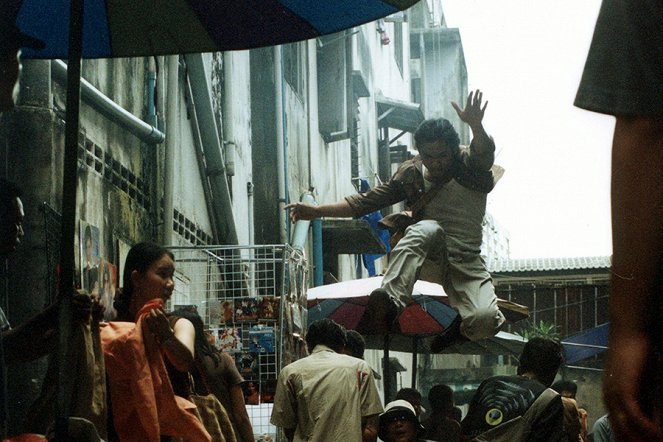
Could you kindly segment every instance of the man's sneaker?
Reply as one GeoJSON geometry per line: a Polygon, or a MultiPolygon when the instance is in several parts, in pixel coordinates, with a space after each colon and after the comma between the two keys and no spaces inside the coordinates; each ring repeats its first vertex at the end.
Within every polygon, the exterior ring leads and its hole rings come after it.
{"type": "Polygon", "coordinates": [[[458,315],[452,322],[449,327],[440,334],[435,336],[432,341],[430,347],[430,353],[440,353],[452,345],[468,341],[470,340],[460,332],[460,326],[462,321],[460,316],[458,315]]]}
{"type": "Polygon", "coordinates": [[[369,295],[369,299],[364,314],[357,327],[357,331],[362,334],[369,335],[384,335],[397,328],[395,321],[398,315],[398,307],[396,302],[383,288],[377,288],[369,295]]]}

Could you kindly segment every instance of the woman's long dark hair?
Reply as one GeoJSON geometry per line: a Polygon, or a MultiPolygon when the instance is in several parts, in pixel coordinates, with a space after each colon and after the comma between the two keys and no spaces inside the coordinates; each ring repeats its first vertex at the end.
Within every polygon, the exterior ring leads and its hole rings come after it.
{"type": "Polygon", "coordinates": [[[133,283],[131,277],[132,272],[135,270],[143,274],[154,262],[167,255],[174,260],[173,254],[167,249],[153,242],[141,242],[134,245],[129,251],[126,258],[123,273],[123,286],[121,291],[119,291],[114,302],[114,306],[118,313],[117,318],[118,321],[134,321],[134,318],[129,314],[129,310],[133,296],[133,283]]]}
{"type": "Polygon", "coordinates": [[[203,321],[199,314],[195,313],[188,309],[178,309],[169,314],[169,316],[175,316],[187,319],[193,324],[195,332],[195,338],[194,343],[196,358],[198,358],[203,355],[208,356],[212,358],[216,366],[218,366],[220,359],[218,355],[218,350],[212,346],[205,332],[203,321]]]}

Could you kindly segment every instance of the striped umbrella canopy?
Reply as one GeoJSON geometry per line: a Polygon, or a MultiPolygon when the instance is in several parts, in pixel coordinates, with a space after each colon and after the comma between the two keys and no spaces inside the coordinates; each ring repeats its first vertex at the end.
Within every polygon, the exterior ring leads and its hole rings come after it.
{"type": "MultiPolygon", "coordinates": [[[[412,295],[415,302],[405,308],[398,318],[399,332],[390,334],[390,350],[411,352],[416,345],[422,350],[428,349],[434,336],[445,332],[454,320],[458,319],[458,312],[451,307],[446,293],[440,284],[419,280],[415,282],[412,295]]],[[[382,276],[346,281],[312,288],[307,291],[308,315],[309,323],[318,319],[329,318],[349,329],[356,329],[365,311],[370,293],[381,286],[382,276]]],[[[494,337],[478,341],[455,344],[443,351],[445,353],[477,354],[518,354],[525,342],[521,337],[509,333],[501,332],[494,337]]],[[[498,299],[498,305],[509,321],[514,322],[528,317],[528,307],[498,299]]],[[[382,335],[365,335],[367,348],[382,348],[384,343],[382,335]]]]}
{"type": "MultiPolygon", "coordinates": [[[[373,289],[380,287],[382,276],[362,279],[312,288],[308,292],[309,322],[323,318],[329,318],[349,329],[356,329],[365,311],[369,295],[373,289]]],[[[440,334],[449,327],[458,314],[449,304],[447,296],[440,285],[420,280],[416,282],[412,295],[415,302],[406,307],[398,318],[400,334],[408,336],[426,336],[440,334]]]]}
{"type": "MultiPolygon", "coordinates": [[[[313,38],[347,29],[397,12],[415,4],[418,0],[217,0],[85,0],[82,18],[82,58],[101,58],[143,56],[236,50],[275,45],[313,38]]],[[[24,57],[45,59],[67,58],[69,51],[69,28],[71,4],[70,0],[3,0],[9,7],[17,10],[17,25],[21,31],[44,42],[46,46],[41,50],[24,49],[24,57]]]]}

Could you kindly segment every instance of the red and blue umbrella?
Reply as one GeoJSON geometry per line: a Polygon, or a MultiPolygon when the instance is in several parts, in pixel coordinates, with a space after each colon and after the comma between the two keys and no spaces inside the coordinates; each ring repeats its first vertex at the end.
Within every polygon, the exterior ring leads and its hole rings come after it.
{"type": "MultiPolygon", "coordinates": [[[[365,311],[370,292],[381,285],[382,277],[373,277],[364,279],[349,281],[313,288],[308,291],[309,322],[324,318],[329,318],[349,329],[356,329],[365,311]]],[[[400,333],[405,336],[415,336],[422,337],[440,334],[446,330],[459,315],[449,304],[448,298],[441,285],[420,280],[415,283],[412,296],[415,303],[408,305],[398,318],[400,333]]]]}

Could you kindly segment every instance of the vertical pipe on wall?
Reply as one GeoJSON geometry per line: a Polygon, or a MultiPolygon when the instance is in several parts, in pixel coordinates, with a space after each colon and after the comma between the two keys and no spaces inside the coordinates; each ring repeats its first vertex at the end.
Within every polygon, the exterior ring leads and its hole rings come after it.
{"type": "Polygon", "coordinates": [[[287,188],[286,184],[287,176],[287,156],[285,136],[285,121],[284,88],[282,46],[274,46],[274,73],[276,116],[277,167],[278,194],[279,238],[281,243],[285,244],[288,240],[287,229],[288,229],[286,215],[284,207],[287,203],[287,188]]]}
{"type": "Polygon", "coordinates": [[[173,238],[172,232],[173,226],[173,217],[174,203],[173,199],[174,187],[174,156],[178,141],[176,134],[176,130],[178,126],[179,92],[179,55],[167,56],[167,86],[166,107],[167,111],[166,120],[166,136],[164,156],[164,218],[162,228],[162,244],[172,244],[173,238]]]}

